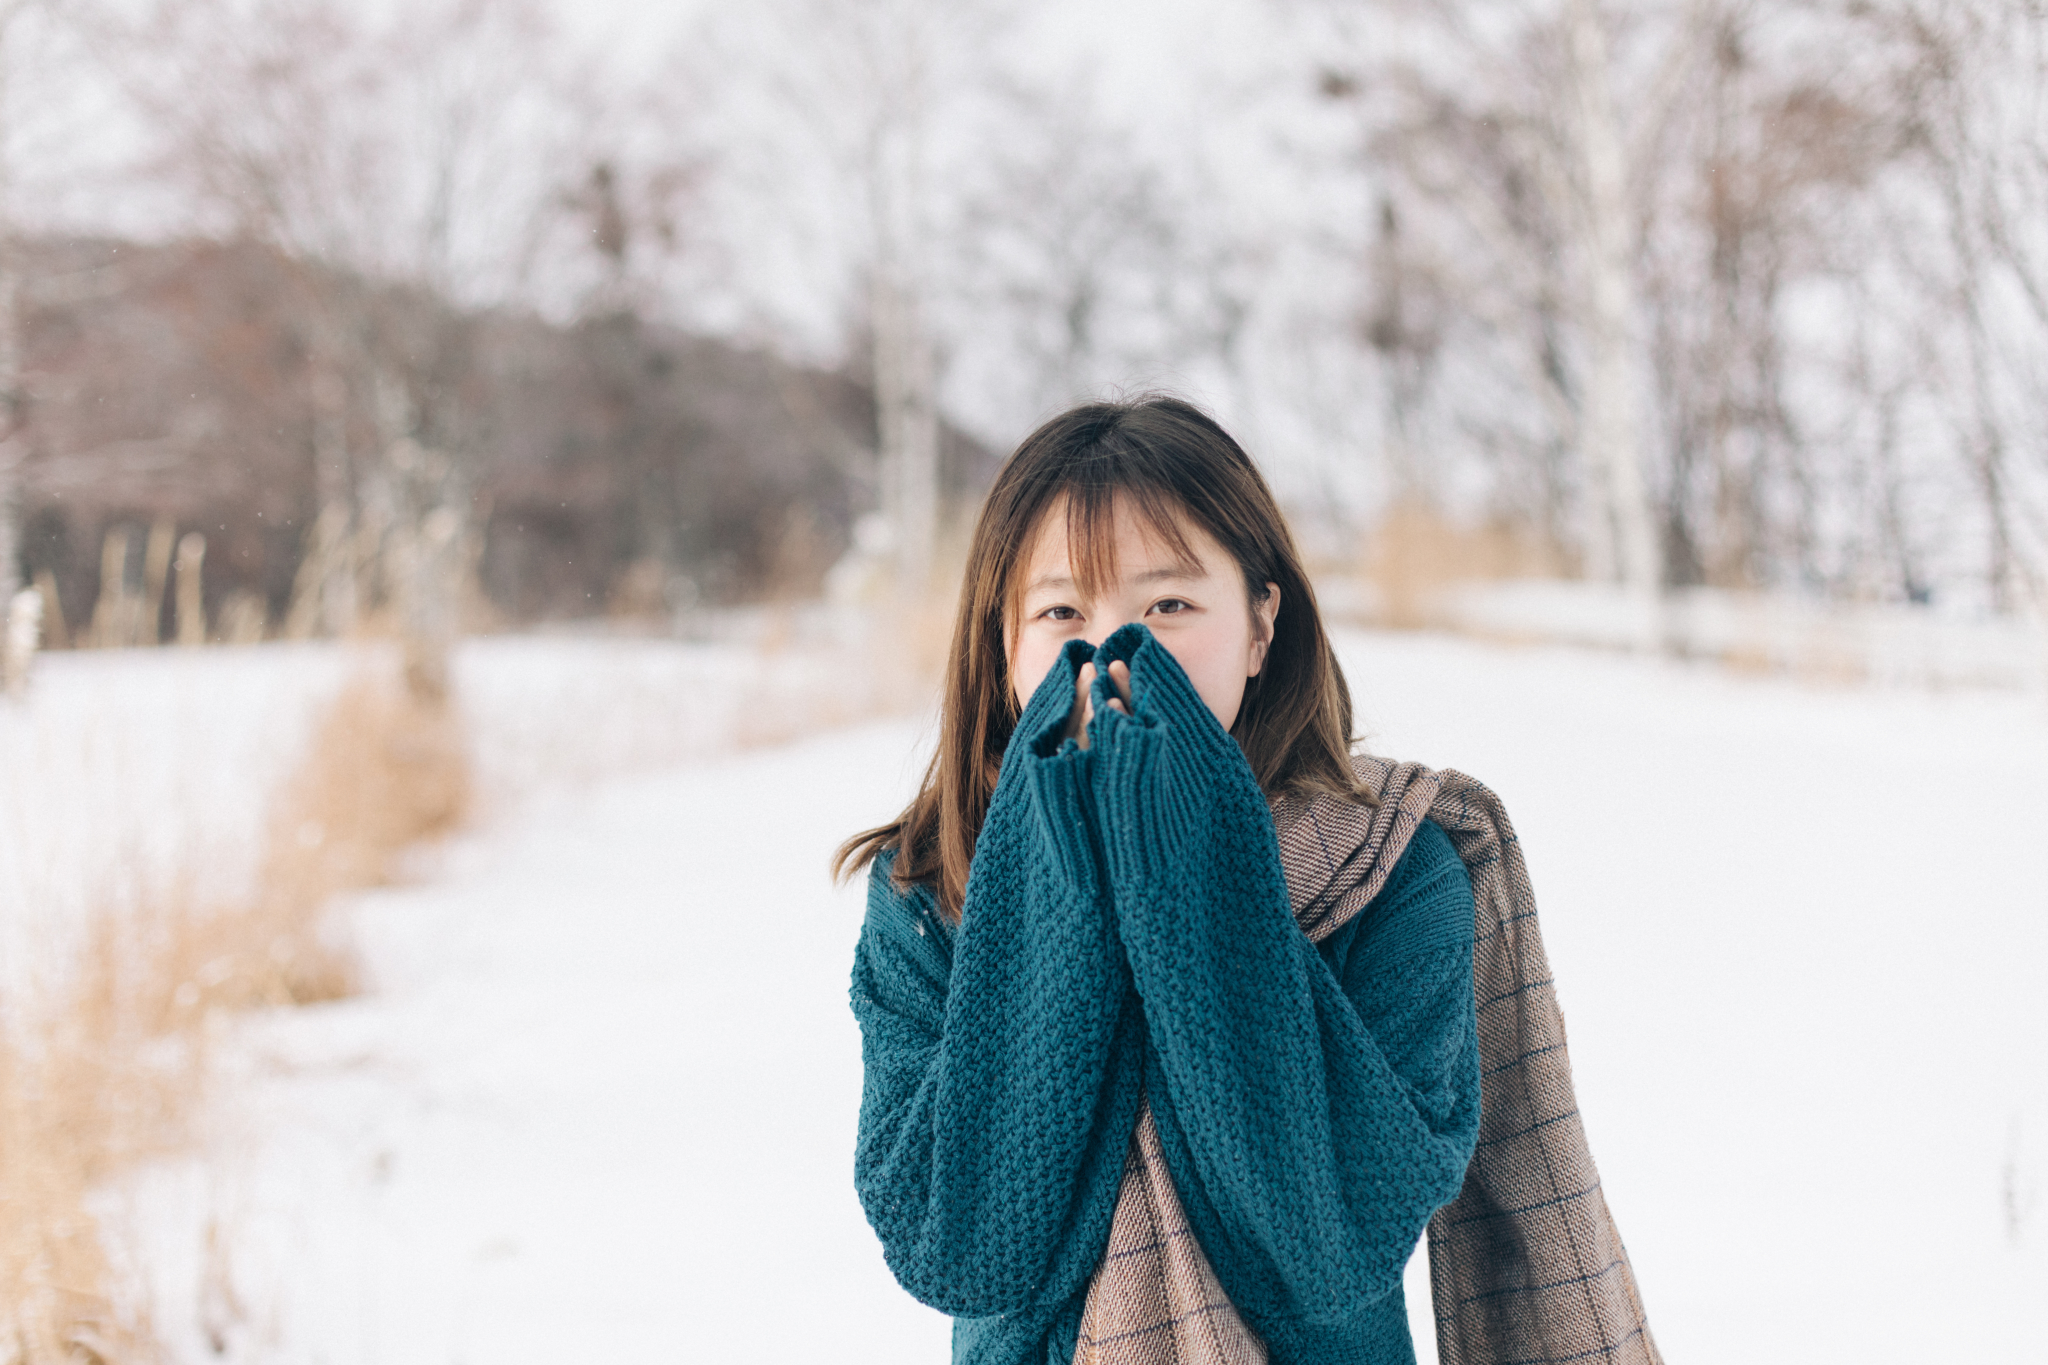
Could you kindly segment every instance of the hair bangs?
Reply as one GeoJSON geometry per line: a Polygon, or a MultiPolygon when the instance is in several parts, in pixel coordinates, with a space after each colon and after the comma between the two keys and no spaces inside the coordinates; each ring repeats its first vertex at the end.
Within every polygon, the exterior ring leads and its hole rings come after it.
{"type": "MultiPolygon", "coordinates": [[[[1201,562],[1187,531],[1199,518],[1178,492],[1151,474],[1141,453],[1127,449],[1103,449],[1108,442],[1099,437],[1087,458],[1076,460],[1043,488],[1022,541],[1034,545],[1052,516],[1063,517],[1070,569],[1077,590],[1085,596],[1098,596],[1117,581],[1120,573],[1116,542],[1119,516],[1136,517],[1140,533],[1170,555],[1174,567],[1192,575],[1200,572],[1201,562]]],[[[1013,625],[1026,585],[1015,579],[1009,585],[1009,613],[1013,625]]]]}
{"type": "Polygon", "coordinates": [[[1184,528],[1191,511],[1169,491],[1142,479],[1112,479],[1070,487],[1065,492],[1065,530],[1076,587],[1086,596],[1098,596],[1117,581],[1120,572],[1116,547],[1118,516],[1135,516],[1142,534],[1173,556],[1174,566],[1191,574],[1200,573],[1200,560],[1184,528]]]}

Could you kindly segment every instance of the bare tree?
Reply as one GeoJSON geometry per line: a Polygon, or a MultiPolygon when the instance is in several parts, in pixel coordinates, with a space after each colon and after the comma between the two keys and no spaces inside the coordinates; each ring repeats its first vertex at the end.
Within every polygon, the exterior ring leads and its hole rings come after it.
{"type": "MultiPolygon", "coordinates": [[[[287,631],[341,633],[376,599],[399,605],[424,591],[419,544],[468,538],[468,431],[454,387],[463,366],[466,324],[432,308],[408,307],[404,290],[455,303],[507,303],[532,297],[535,245],[568,210],[561,188],[570,173],[572,118],[552,60],[548,27],[533,7],[452,0],[379,20],[324,0],[163,0],[132,38],[125,82],[158,133],[160,174],[186,191],[199,227],[270,246],[291,265],[305,327],[305,374],[317,495],[287,631]]],[[[401,611],[407,621],[450,613],[401,611]]]]}
{"type": "Polygon", "coordinates": [[[877,451],[873,477],[898,589],[916,597],[926,587],[939,512],[939,388],[946,348],[941,330],[949,283],[944,274],[964,154],[985,122],[978,109],[992,87],[993,39],[1004,18],[993,3],[940,4],[935,0],[885,0],[857,6],[822,0],[780,0],[723,16],[700,38],[685,69],[716,98],[732,136],[718,174],[738,232],[753,231],[756,254],[779,250],[801,259],[813,291],[842,297],[875,393],[877,451]]]}
{"type": "MultiPolygon", "coordinates": [[[[1438,275],[1446,305],[1444,364],[1490,377],[1462,394],[1465,407],[1447,425],[1478,432],[1482,444],[1525,449],[1537,464],[1552,535],[1560,529],[1559,504],[1579,494],[1578,534],[1593,570],[1641,595],[1654,593],[1661,576],[1643,466],[1646,453],[1639,399],[1648,373],[1636,278],[1638,241],[1633,156],[1617,110],[1606,20],[1590,0],[1565,0],[1555,9],[1422,3],[1383,6],[1382,16],[1404,20],[1411,42],[1391,43],[1353,33],[1360,65],[1327,67],[1321,88],[1359,109],[1370,165],[1383,180],[1387,208],[1420,224],[1413,236],[1431,244],[1428,259],[1404,247],[1401,270],[1438,275]],[[1553,464],[1557,448],[1577,451],[1577,479],[1566,481],[1553,464]]],[[[1426,403],[1461,401],[1415,388],[1412,377],[1401,401],[1410,423],[1426,403]]],[[[1389,267],[1382,260],[1368,269],[1382,281],[1389,267]]],[[[1367,327],[1376,348],[1391,339],[1367,327]]]]}
{"type": "Polygon", "coordinates": [[[957,229],[960,287],[951,332],[975,338],[971,362],[1004,375],[983,380],[984,391],[1000,393],[1015,421],[1028,422],[1046,410],[1120,386],[1142,385],[1204,362],[1236,364],[1248,302],[1236,254],[1243,249],[1219,223],[1219,200],[1144,145],[1143,132],[1104,112],[1089,76],[1055,89],[1019,83],[1005,93],[1004,139],[976,168],[957,229]]]}
{"type": "Polygon", "coordinates": [[[1385,442],[1396,504],[1419,504],[1432,500],[1422,455],[1424,411],[1437,351],[1442,339],[1427,267],[1414,260],[1405,244],[1400,211],[1391,197],[1382,193],[1378,208],[1378,224],[1370,260],[1371,302],[1362,327],[1365,341],[1377,357],[1383,374],[1385,442]]]}
{"type": "Polygon", "coordinates": [[[2043,522],[2041,478],[2048,468],[2048,433],[2040,418],[2040,367],[2048,358],[2048,240],[2040,226],[2048,205],[2048,121],[2039,105],[2040,80],[2048,73],[2048,18],[2037,6],[2000,0],[1943,4],[1906,1],[1857,12],[1870,32],[1901,44],[1907,57],[1895,71],[1890,92],[1903,108],[1907,157],[1923,170],[1938,210],[1946,261],[1921,260],[1921,281],[1949,336],[1950,420],[1959,461],[1975,490],[1984,529],[1983,576],[1990,604],[2002,612],[2039,593],[2039,556],[2048,550],[2048,523],[2043,522]],[[2030,445],[2038,455],[2030,471],[2015,467],[2016,451],[2030,445]],[[2032,555],[2022,549],[2023,527],[2034,526],[2032,555]]]}
{"type": "MultiPolygon", "coordinates": [[[[1596,0],[1456,5],[1430,0],[1385,0],[1321,83],[1357,111],[1378,188],[1404,228],[1395,272],[1377,247],[1363,269],[1378,300],[1437,279],[1447,308],[1433,379],[1399,398],[1478,451],[1523,451],[1535,477],[1570,495],[1573,483],[1544,473],[1544,451],[1575,449],[1581,532],[1595,567],[1639,589],[1653,581],[1864,592],[1867,583],[1922,601],[1966,554],[1978,558],[1986,603],[2006,610],[2024,597],[2048,543],[2042,508],[2048,349],[2048,116],[2037,96],[2048,67],[2048,19],[2017,0],[1919,0],[1764,7],[1749,0],[1647,0],[1602,11],[1596,0]],[[1939,532],[1968,502],[1977,532],[1963,539],[1939,532]]],[[[1392,314],[1376,304],[1366,338],[1387,358],[1392,314]]]]}
{"type": "Polygon", "coordinates": [[[929,286],[923,276],[928,253],[930,84],[932,77],[927,16],[915,5],[883,4],[857,29],[856,40],[875,97],[864,133],[863,166],[873,238],[871,319],[875,394],[884,513],[895,535],[900,591],[920,598],[926,589],[937,526],[939,422],[935,355],[927,318],[929,286]]]}
{"type": "Polygon", "coordinates": [[[25,451],[22,429],[25,407],[20,309],[22,281],[17,227],[14,213],[10,115],[12,34],[18,20],[35,0],[8,0],[0,6],[0,603],[11,602],[19,586],[20,546],[20,470],[25,451]]]}
{"type": "Polygon", "coordinates": [[[1595,562],[1635,594],[1655,594],[1660,578],[1653,526],[1642,470],[1643,444],[1637,394],[1642,353],[1636,338],[1635,254],[1625,152],[1615,104],[1606,23],[1593,0],[1569,0],[1567,22],[1586,245],[1584,317],[1587,353],[1581,413],[1581,443],[1588,466],[1596,472],[1604,493],[1604,516],[1596,519],[1595,562]]]}
{"type": "Polygon", "coordinates": [[[1877,101],[1791,44],[1756,5],[1703,3],[1694,10],[1695,56],[1676,73],[1678,98],[1644,147],[1640,200],[1646,238],[1639,264],[1656,373],[1663,440],[1661,511],[1667,572],[1672,583],[1754,588],[1783,577],[1818,588],[1852,570],[1827,566],[1821,526],[1849,508],[1837,507],[1868,466],[1868,432],[1851,411],[1831,420],[1816,386],[1875,381],[1871,331],[1845,329],[1838,347],[1805,346],[1791,335],[1788,308],[1801,294],[1824,288],[1841,295],[1844,318],[1855,317],[1865,244],[1843,205],[1855,202],[1883,167],[1893,142],[1877,101]]]}

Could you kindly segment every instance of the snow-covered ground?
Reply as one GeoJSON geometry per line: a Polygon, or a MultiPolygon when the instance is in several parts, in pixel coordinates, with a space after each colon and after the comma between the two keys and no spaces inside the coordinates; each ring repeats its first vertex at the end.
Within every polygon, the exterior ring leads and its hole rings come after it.
{"type": "MultiPolygon", "coordinates": [[[[300,759],[321,710],[352,678],[395,674],[398,653],[388,641],[225,648],[53,652],[40,657],[27,697],[0,700],[0,972],[5,983],[34,976],[60,960],[69,934],[94,911],[119,905],[137,893],[180,889],[202,900],[236,898],[254,875],[271,800],[300,759]]],[[[731,612],[725,639],[690,641],[598,634],[486,637],[462,643],[454,660],[454,684],[472,750],[475,785],[486,817],[535,793],[674,764],[874,711],[879,698],[856,664],[865,656],[832,633],[842,622],[798,620],[780,627],[731,612]]]]}
{"type": "Polygon", "coordinates": [[[1361,636],[1348,641],[1345,666],[1378,749],[1474,772],[1501,793],[1523,839],[1568,1020],[1590,1139],[1667,1357],[1695,1361],[2048,1360],[2039,1313],[2048,1296],[2048,934],[2048,706],[2028,694],[1829,690],[1563,650],[1515,651],[1441,639],[1361,636]]]}
{"type": "MultiPolygon", "coordinates": [[[[914,782],[927,727],[891,721],[746,753],[647,752],[673,762],[620,778],[521,782],[522,799],[423,863],[416,884],[361,896],[346,911],[371,960],[375,991],[354,1001],[246,1021],[224,1051],[230,1072],[208,1150],[129,1184],[108,1211],[150,1287],[154,1320],[181,1358],[374,1363],[588,1359],[943,1361],[946,1324],[893,1287],[849,1187],[859,1045],[844,993],[861,891],[831,887],[824,866],[836,840],[893,812],[914,782]]],[[[2024,693],[1829,690],[1600,654],[1358,632],[1343,637],[1344,661],[1376,749],[1473,772],[1501,791],[1524,839],[1561,988],[1590,1135],[1667,1357],[1695,1361],[2039,1360],[2048,1272],[2048,892],[2036,866],[2048,839],[2048,708],[2024,693]]],[[[571,657],[543,651],[504,670],[504,698],[583,695],[571,657]]]]}
{"type": "MultiPolygon", "coordinates": [[[[1834,682],[1872,682],[1880,685],[2017,689],[2048,693],[2048,630],[2039,618],[1989,617],[1955,608],[1876,603],[1844,603],[1786,593],[1743,592],[1703,587],[1674,588],[1648,600],[1610,583],[1525,578],[1419,586],[1409,607],[1422,619],[1466,636],[1520,644],[1551,643],[1626,650],[1648,641],[1678,657],[1728,661],[1748,670],[1834,682]]],[[[1387,619],[1383,592],[1367,579],[1333,574],[1317,582],[1318,602],[1335,618],[1369,625],[1387,619]]]]}
{"type": "Polygon", "coordinates": [[[46,970],[88,911],[118,903],[140,889],[160,890],[177,883],[200,897],[234,897],[252,875],[268,798],[303,749],[311,719],[360,663],[345,650],[325,645],[268,645],[258,648],[117,650],[50,653],[40,657],[27,697],[0,700],[0,968],[8,986],[46,970]]]}

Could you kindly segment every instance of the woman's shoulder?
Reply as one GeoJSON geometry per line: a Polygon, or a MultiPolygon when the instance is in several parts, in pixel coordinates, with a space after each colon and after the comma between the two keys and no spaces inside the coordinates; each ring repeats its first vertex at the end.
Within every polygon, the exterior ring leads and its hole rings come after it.
{"type": "Polygon", "coordinates": [[[1469,878],[1450,835],[1437,820],[1426,816],[1418,822],[1416,830],[1390,876],[1390,886],[1397,878],[1418,885],[1443,880],[1454,881],[1465,886],[1469,896],[1469,878]]]}
{"type": "Polygon", "coordinates": [[[939,913],[935,889],[922,883],[902,884],[893,876],[898,851],[889,847],[878,852],[868,868],[868,891],[864,934],[876,933],[922,957],[935,950],[949,958],[953,940],[953,926],[939,913]]]}
{"type": "Polygon", "coordinates": [[[1448,833],[1433,818],[1422,818],[1380,891],[1366,910],[1365,935],[1371,946],[1371,957],[1378,962],[1422,952],[1469,950],[1474,937],[1474,900],[1469,876],[1448,833]]]}

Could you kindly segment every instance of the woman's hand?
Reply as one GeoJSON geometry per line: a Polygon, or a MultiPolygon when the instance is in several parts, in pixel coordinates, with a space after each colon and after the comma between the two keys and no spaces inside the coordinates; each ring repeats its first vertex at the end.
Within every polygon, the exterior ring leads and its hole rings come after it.
{"type": "MultiPolygon", "coordinates": [[[[1074,739],[1080,749],[1086,750],[1089,746],[1088,727],[1093,715],[1090,691],[1097,672],[1093,663],[1082,666],[1077,675],[1075,700],[1062,739],[1074,739]]],[[[1108,704],[1110,708],[1127,715],[1131,712],[1130,669],[1126,662],[1119,660],[1109,665],[1109,681],[1113,696],[1108,704]]]]}

